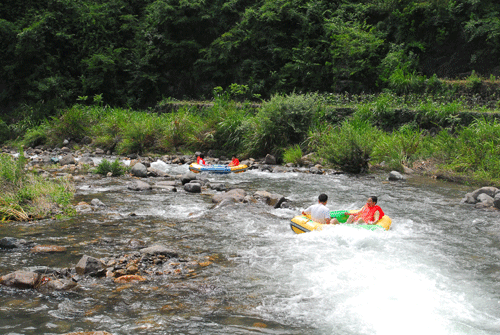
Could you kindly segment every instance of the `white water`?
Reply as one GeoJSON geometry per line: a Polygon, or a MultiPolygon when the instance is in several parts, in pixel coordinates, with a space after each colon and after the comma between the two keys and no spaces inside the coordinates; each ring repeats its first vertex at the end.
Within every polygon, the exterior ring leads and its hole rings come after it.
{"type": "MultiPolygon", "coordinates": [[[[357,334],[414,334],[467,335],[500,334],[500,236],[499,213],[472,209],[470,205],[461,204],[460,199],[469,188],[434,181],[414,179],[405,182],[387,182],[384,175],[360,178],[330,175],[310,175],[302,173],[266,173],[252,170],[241,174],[219,175],[205,175],[212,182],[223,182],[232,187],[241,187],[251,194],[259,189],[282,194],[296,206],[291,209],[274,209],[270,206],[257,204],[239,204],[214,208],[208,195],[177,193],[115,193],[120,185],[103,184],[80,188],[79,193],[105,192],[101,198],[106,203],[118,203],[109,210],[124,214],[134,212],[140,217],[150,218],[134,227],[122,225],[110,226],[91,234],[138,238],[153,243],[178,244],[189,247],[190,252],[210,256],[217,255],[217,260],[187,286],[208,285],[214,289],[209,294],[190,290],[174,297],[184,302],[179,312],[173,315],[158,313],[158,309],[169,302],[169,287],[160,294],[152,288],[162,284],[150,283],[152,293],[146,288],[133,292],[125,290],[122,296],[114,294],[116,302],[102,313],[88,317],[74,314],[75,306],[86,305],[90,294],[97,305],[107,305],[106,299],[91,286],[86,288],[86,294],[57,301],[50,308],[57,317],[70,323],[71,330],[100,329],[117,334],[357,334]],[[318,193],[329,194],[328,206],[333,210],[360,208],[371,194],[379,196],[379,204],[394,221],[391,231],[369,231],[348,227],[329,227],[323,231],[296,235],[289,228],[290,219],[304,208],[317,201],[318,193]]],[[[36,333],[21,325],[15,326],[0,320],[0,330],[12,326],[12,334],[36,333]]],[[[170,174],[187,173],[187,166],[160,166],[170,174]]],[[[53,324],[52,320],[40,322],[46,334],[53,324]]],[[[92,249],[82,248],[81,253],[92,253],[92,249]]],[[[110,250],[93,250],[104,254],[110,250]]]]}

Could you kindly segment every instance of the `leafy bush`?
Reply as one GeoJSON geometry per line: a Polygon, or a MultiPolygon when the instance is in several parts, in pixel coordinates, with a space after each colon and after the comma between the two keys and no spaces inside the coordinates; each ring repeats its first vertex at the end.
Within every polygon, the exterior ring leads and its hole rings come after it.
{"type": "Polygon", "coordinates": [[[106,175],[110,173],[114,176],[118,176],[123,175],[126,171],[127,170],[125,166],[121,164],[119,160],[117,158],[115,161],[111,162],[105,159],[103,159],[98,165],[95,170],[96,175],[97,174],[106,175]]]}
{"type": "Polygon", "coordinates": [[[246,120],[243,124],[245,134],[243,144],[246,153],[250,154],[263,156],[268,153],[273,153],[279,156],[282,149],[290,145],[299,144],[305,140],[315,115],[319,108],[319,98],[317,94],[311,94],[301,95],[293,93],[289,95],[275,95],[269,101],[264,103],[256,115],[246,120]]]}
{"type": "Polygon", "coordinates": [[[368,169],[368,162],[370,161],[373,149],[382,132],[371,125],[369,121],[354,117],[353,119],[344,121],[341,125],[330,128],[323,133],[315,133],[309,140],[313,150],[317,152],[319,156],[339,167],[344,171],[354,173],[366,172],[368,169]]]}
{"type": "Polygon", "coordinates": [[[301,163],[303,154],[301,149],[299,145],[295,145],[295,146],[287,148],[284,152],[283,157],[284,162],[287,163],[299,164],[301,163]]]}

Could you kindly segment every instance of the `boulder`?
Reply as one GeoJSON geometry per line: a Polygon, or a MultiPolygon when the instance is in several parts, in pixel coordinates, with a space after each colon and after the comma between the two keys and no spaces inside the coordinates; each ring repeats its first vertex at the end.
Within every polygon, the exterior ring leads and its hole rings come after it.
{"type": "Polygon", "coordinates": [[[491,197],[495,197],[496,193],[500,192],[499,191],[499,189],[495,187],[483,187],[481,188],[476,190],[471,193],[472,197],[477,200],[479,195],[482,194],[486,194],[491,197]]]}
{"type": "Polygon", "coordinates": [[[405,178],[400,172],[396,171],[392,171],[389,173],[388,180],[393,181],[405,180],[405,178]]]}
{"type": "Polygon", "coordinates": [[[105,275],[104,270],[105,270],[104,265],[101,260],[90,256],[84,255],[80,260],[75,267],[76,272],[80,275],[101,276],[105,275]]]}
{"type": "Polygon", "coordinates": [[[281,204],[285,201],[286,201],[286,198],[282,195],[265,191],[258,191],[254,193],[254,198],[263,201],[268,205],[272,206],[275,208],[279,208],[281,204]]]}
{"type": "Polygon", "coordinates": [[[70,165],[68,164],[76,165],[77,163],[74,157],[71,154],[63,156],[60,160],[59,158],[59,164],[64,166],[65,165],[70,165]]]}
{"type": "Polygon", "coordinates": [[[15,272],[8,274],[4,276],[0,277],[0,284],[5,286],[17,288],[22,289],[29,289],[36,288],[40,283],[41,277],[42,276],[38,273],[27,271],[15,271],[15,272]]]}
{"type": "Polygon", "coordinates": [[[135,191],[143,191],[152,189],[152,186],[149,184],[143,181],[139,180],[135,180],[135,181],[131,183],[126,187],[129,189],[135,191]]]}
{"type": "Polygon", "coordinates": [[[498,209],[500,209],[500,193],[497,193],[494,198],[494,207],[498,209]]]}
{"type": "Polygon", "coordinates": [[[192,181],[197,179],[197,175],[194,172],[190,171],[189,172],[181,176],[181,179],[182,185],[186,184],[192,181]]]}
{"type": "Polygon", "coordinates": [[[147,169],[145,165],[141,163],[137,163],[133,165],[130,171],[133,176],[144,178],[142,177],[147,177],[147,169]]]}
{"type": "Polygon", "coordinates": [[[234,189],[227,192],[221,193],[220,193],[213,195],[212,200],[213,203],[218,203],[226,199],[230,199],[235,202],[243,202],[246,195],[246,192],[242,189],[234,189]]]}
{"type": "Polygon", "coordinates": [[[273,155],[267,154],[265,157],[265,164],[272,165],[276,165],[276,159],[273,155]]]}
{"type": "Polygon", "coordinates": [[[184,185],[184,190],[191,193],[201,193],[201,186],[199,183],[195,183],[191,182],[184,185]]]}

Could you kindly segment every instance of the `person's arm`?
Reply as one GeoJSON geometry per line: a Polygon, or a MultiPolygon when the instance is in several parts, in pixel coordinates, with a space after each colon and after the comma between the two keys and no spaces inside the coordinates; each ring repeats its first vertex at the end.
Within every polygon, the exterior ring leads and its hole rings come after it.
{"type": "Polygon", "coordinates": [[[374,221],[372,222],[369,223],[371,224],[375,224],[379,221],[380,217],[380,213],[377,209],[377,211],[375,211],[374,216],[374,221]]]}

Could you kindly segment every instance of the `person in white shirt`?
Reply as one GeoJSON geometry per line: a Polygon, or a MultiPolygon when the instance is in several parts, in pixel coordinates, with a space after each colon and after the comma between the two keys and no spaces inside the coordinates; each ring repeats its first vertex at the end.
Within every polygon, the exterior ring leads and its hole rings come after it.
{"type": "Polygon", "coordinates": [[[329,197],[325,194],[320,194],[318,198],[318,204],[310,206],[301,213],[304,215],[310,215],[312,220],[319,223],[326,224],[330,224],[331,217],[330,214],[330,210],[325,206],[329,197]]]}

